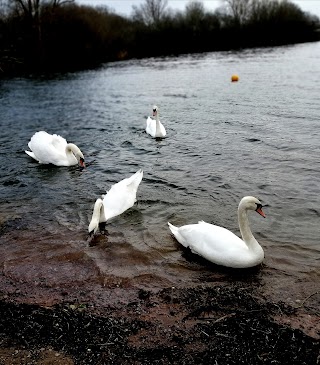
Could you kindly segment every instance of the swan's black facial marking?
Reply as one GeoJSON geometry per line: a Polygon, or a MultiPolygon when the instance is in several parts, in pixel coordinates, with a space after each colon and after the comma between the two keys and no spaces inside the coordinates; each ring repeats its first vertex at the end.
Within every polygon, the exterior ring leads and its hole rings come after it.
{"type": "Polygon", "coordinates": [[[265,218],[266,217],[265,214],[262,209],[263,208],[262,204],[258,203],[255,203],[257,207],[255,211],[259,214],[265,218]]]}

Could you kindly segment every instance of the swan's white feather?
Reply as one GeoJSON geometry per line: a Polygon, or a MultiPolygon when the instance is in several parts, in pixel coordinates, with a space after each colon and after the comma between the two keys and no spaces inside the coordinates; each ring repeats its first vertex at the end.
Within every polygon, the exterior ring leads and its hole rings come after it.
{"type": "Polygon", "coordinates": [[[99,199],[96,201],[91,221],[88,229],[90,234],[93,230],[94,234],[98,228],[98,223],[106,222],[108,220],[121,214],[125,211],[133,206],[136,201],[136,197],[137,191],[143,177],[143,171],[140,169],[134,174],[128,178],[126,178],[111,186],[106,195],[101,196],[103,200],[99,199]]]}
{"type": "MultiPolygon", "coordinates": [[[[169,227],[172,233],[180,244],[191,249],[192,252],[197,254],[216,264],[236,268],[242,268],[254,266],[262,262],[264,255],[262,248],[254,238],[253,236],[246,242],[230,231],[225,228],[204,222],[199,220],[198,224],[193,224],[177,227],[168,222],[169,227]]],[[[245,209],[255,209],[250,207],[245,209]]],[[[247,226],[245,229],[249,229],[247,226]]]]}
{"type": "Polygon", "coordinates": [[[138,187],[142,179],[143,175],[143,171],[139,169],[135,174],[128,178],[126,178],[111,186],[111,187],[103,199],[104,208],[106,220],[121,214],[128,209],[133,206],[136,201],[136,195],[138,187]]]}
{"type": "Polygon", "coordinates": [[[158,122],[150,117],[148,117],[147,122],[146,132],[150,135],[155,138],[158,137],[164,137],[166,136],[166,132],[165,128],[161,122],[159,120],[158,124],[159,122],[160,133],[157,134],[156,129],[156,123],[158,122]]]}
{"type": "Polygon", "coordinates": [[[159,117],[159,111],[157,106],[153,106],[153,116],[156,118],[154,119],[149,116],[147,119],[146,124],[146,132],[154,138],[162,138],[166,136],[166,130],[162,123],[160,122],[159,117]]]}
{"type": "Polygon", "coordinates": [[[25,151],[28,155],[36,160],[40,163],[45,164],[53,164],[57,166],[69,166],[74,165],[78,163],[77,159],[71,152],[67,154],[66,149],[68,145],[67,141],[62,137],[55,134],[51,135],[44,131],[39,131],[34,134],[29,141],[28,146],[31,151],[25,151]]]}

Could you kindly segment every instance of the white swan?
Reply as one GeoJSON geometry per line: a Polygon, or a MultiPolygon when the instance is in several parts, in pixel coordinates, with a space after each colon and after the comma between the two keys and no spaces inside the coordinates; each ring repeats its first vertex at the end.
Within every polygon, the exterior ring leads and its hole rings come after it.
{"type": "Polygon", "coordinates": [[[100,223],[104,223],[111,218],[119,215],[128,209],[133,206],[136,201],[136,196],[138,188],[143,176],[143,171],[140,169],[134,174],[130,177],[122,180],[112,186],[105,196],[102,196],[103,200],[99,198],[95,201],[92,217],[88,229],[89,234],[94,234],[97,232],[100,223]]]}
{"type": "Polygon", "coordinates": [[[25,151],[28,155],[37,161],[42,164],[52,164],[58,166],[67,166],[76,165],[78,162],[80,166],[85,167],[84,157],[81,151],[75,144],[69,143],[62,137],[55,134],[51,135],[44,131],[39,131],[34,134],[28,144],[31,151],[25,151]]]}
{"type": "Polygon", "coordinates": [[[155,119],[148,117],[146,123],[146,132],[155,138],[162,138],[166,136],[166,132],[165,128],[162,124],[159,119],[159,109],[155,104],[153,107],[153,117],[155,117],[155,119]]]}
{"type": "Polygon", "coordinates": [[[238,218],[240,230],[243,240],[225,228],[217,226],[201,221],[196,224],[187,225],[180,227],[176,227],[168,222],[169,228],[179,243],[186,247],[190,247],[191,251],[216,264],[234,268],[246,268],[255,266],[261,263],[264,258],[264,251],[254,237],[250,229],[247,214],[247,210],[254,210],[265,218],[261,202],[253,196],[247,196],[240,201],[238,209],[238,218]]]}

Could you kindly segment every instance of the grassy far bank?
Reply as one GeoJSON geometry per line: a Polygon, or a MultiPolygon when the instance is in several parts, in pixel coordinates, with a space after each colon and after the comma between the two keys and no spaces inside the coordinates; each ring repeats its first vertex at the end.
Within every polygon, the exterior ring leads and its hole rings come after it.
{"type": "Polygon", "coordinates": [[[285,0],[224,0],[225,7],[213,12],[207,12],[200,1],[191,1],[182,12],[174,12],[167,10],[167,0],[146,0],[139,8],[134,6],[131,17],[122,17],[106,7],[79,6],[72,0],[2,0],[0,6],[0,77],[15,74],[74,70],[94,67],[104,62],[126,59],[234,49],[253,47],[272,46],[320,40],[320,19],[303,11],[296,5],[285,0]]]}

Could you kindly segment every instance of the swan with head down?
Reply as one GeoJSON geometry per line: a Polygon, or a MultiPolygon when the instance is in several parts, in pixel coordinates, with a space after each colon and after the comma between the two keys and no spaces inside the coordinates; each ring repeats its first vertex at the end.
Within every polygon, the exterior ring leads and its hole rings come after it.
{"type": "Polygon", "coordinates": [[[166,136],[166,132],[165,128],[159,119],[159,109],[155,104],[153,107],[152,114],[153,118],[149,117],[147,118],[146,125],[146,132],[150,135],[155,138],[162,138],[166,136]]]}
{"type": "Polygon", "coordinates": [[[136,201],[136,196],[138,188],[143,176],[143,171],[140,169],[134,174],[128,178],[126,178],[111,186],[111,187],[107,194],[97,199],[95,203],[91,220],[88,229],[89,235],[94,234],[99,230],[99,225],[107,222],[108,220],[121,214],[125,211],[133,206],[136,201]]]}
{"type": "Polygon", "coordinates": [[[234,268],[247,268],[255,266],[261,263],[264,258],[264,251],[253,235],[250,228],[247,214],[248,210],[255,211],[265,218],[261,203],[257,198],[250,196],[245,196],[240,202],[238,208],[238,218],[240,230],[243,239],[241,239],[233,233],[225,228],[201,221],[197,224],[185,225],[177,228],[168,222],[169,228],[179,243],[186,247],[190,247],[191,251],[218,265],[234,268]]]}
{"type": "Polygon", "coordinates": [[[25,151],[28,155],[37,161],[42,164],[52,164],[58,166],[70,166],[78,164],[82,167],[85,167],[84,158],[83,154],[79,148],[79,147],[72,143],[68,143],[64,138],[60,136],[55,134],[51,135],[44,131],[39,131],[34,134],[28,144],[31,151],[25,151]]]}

